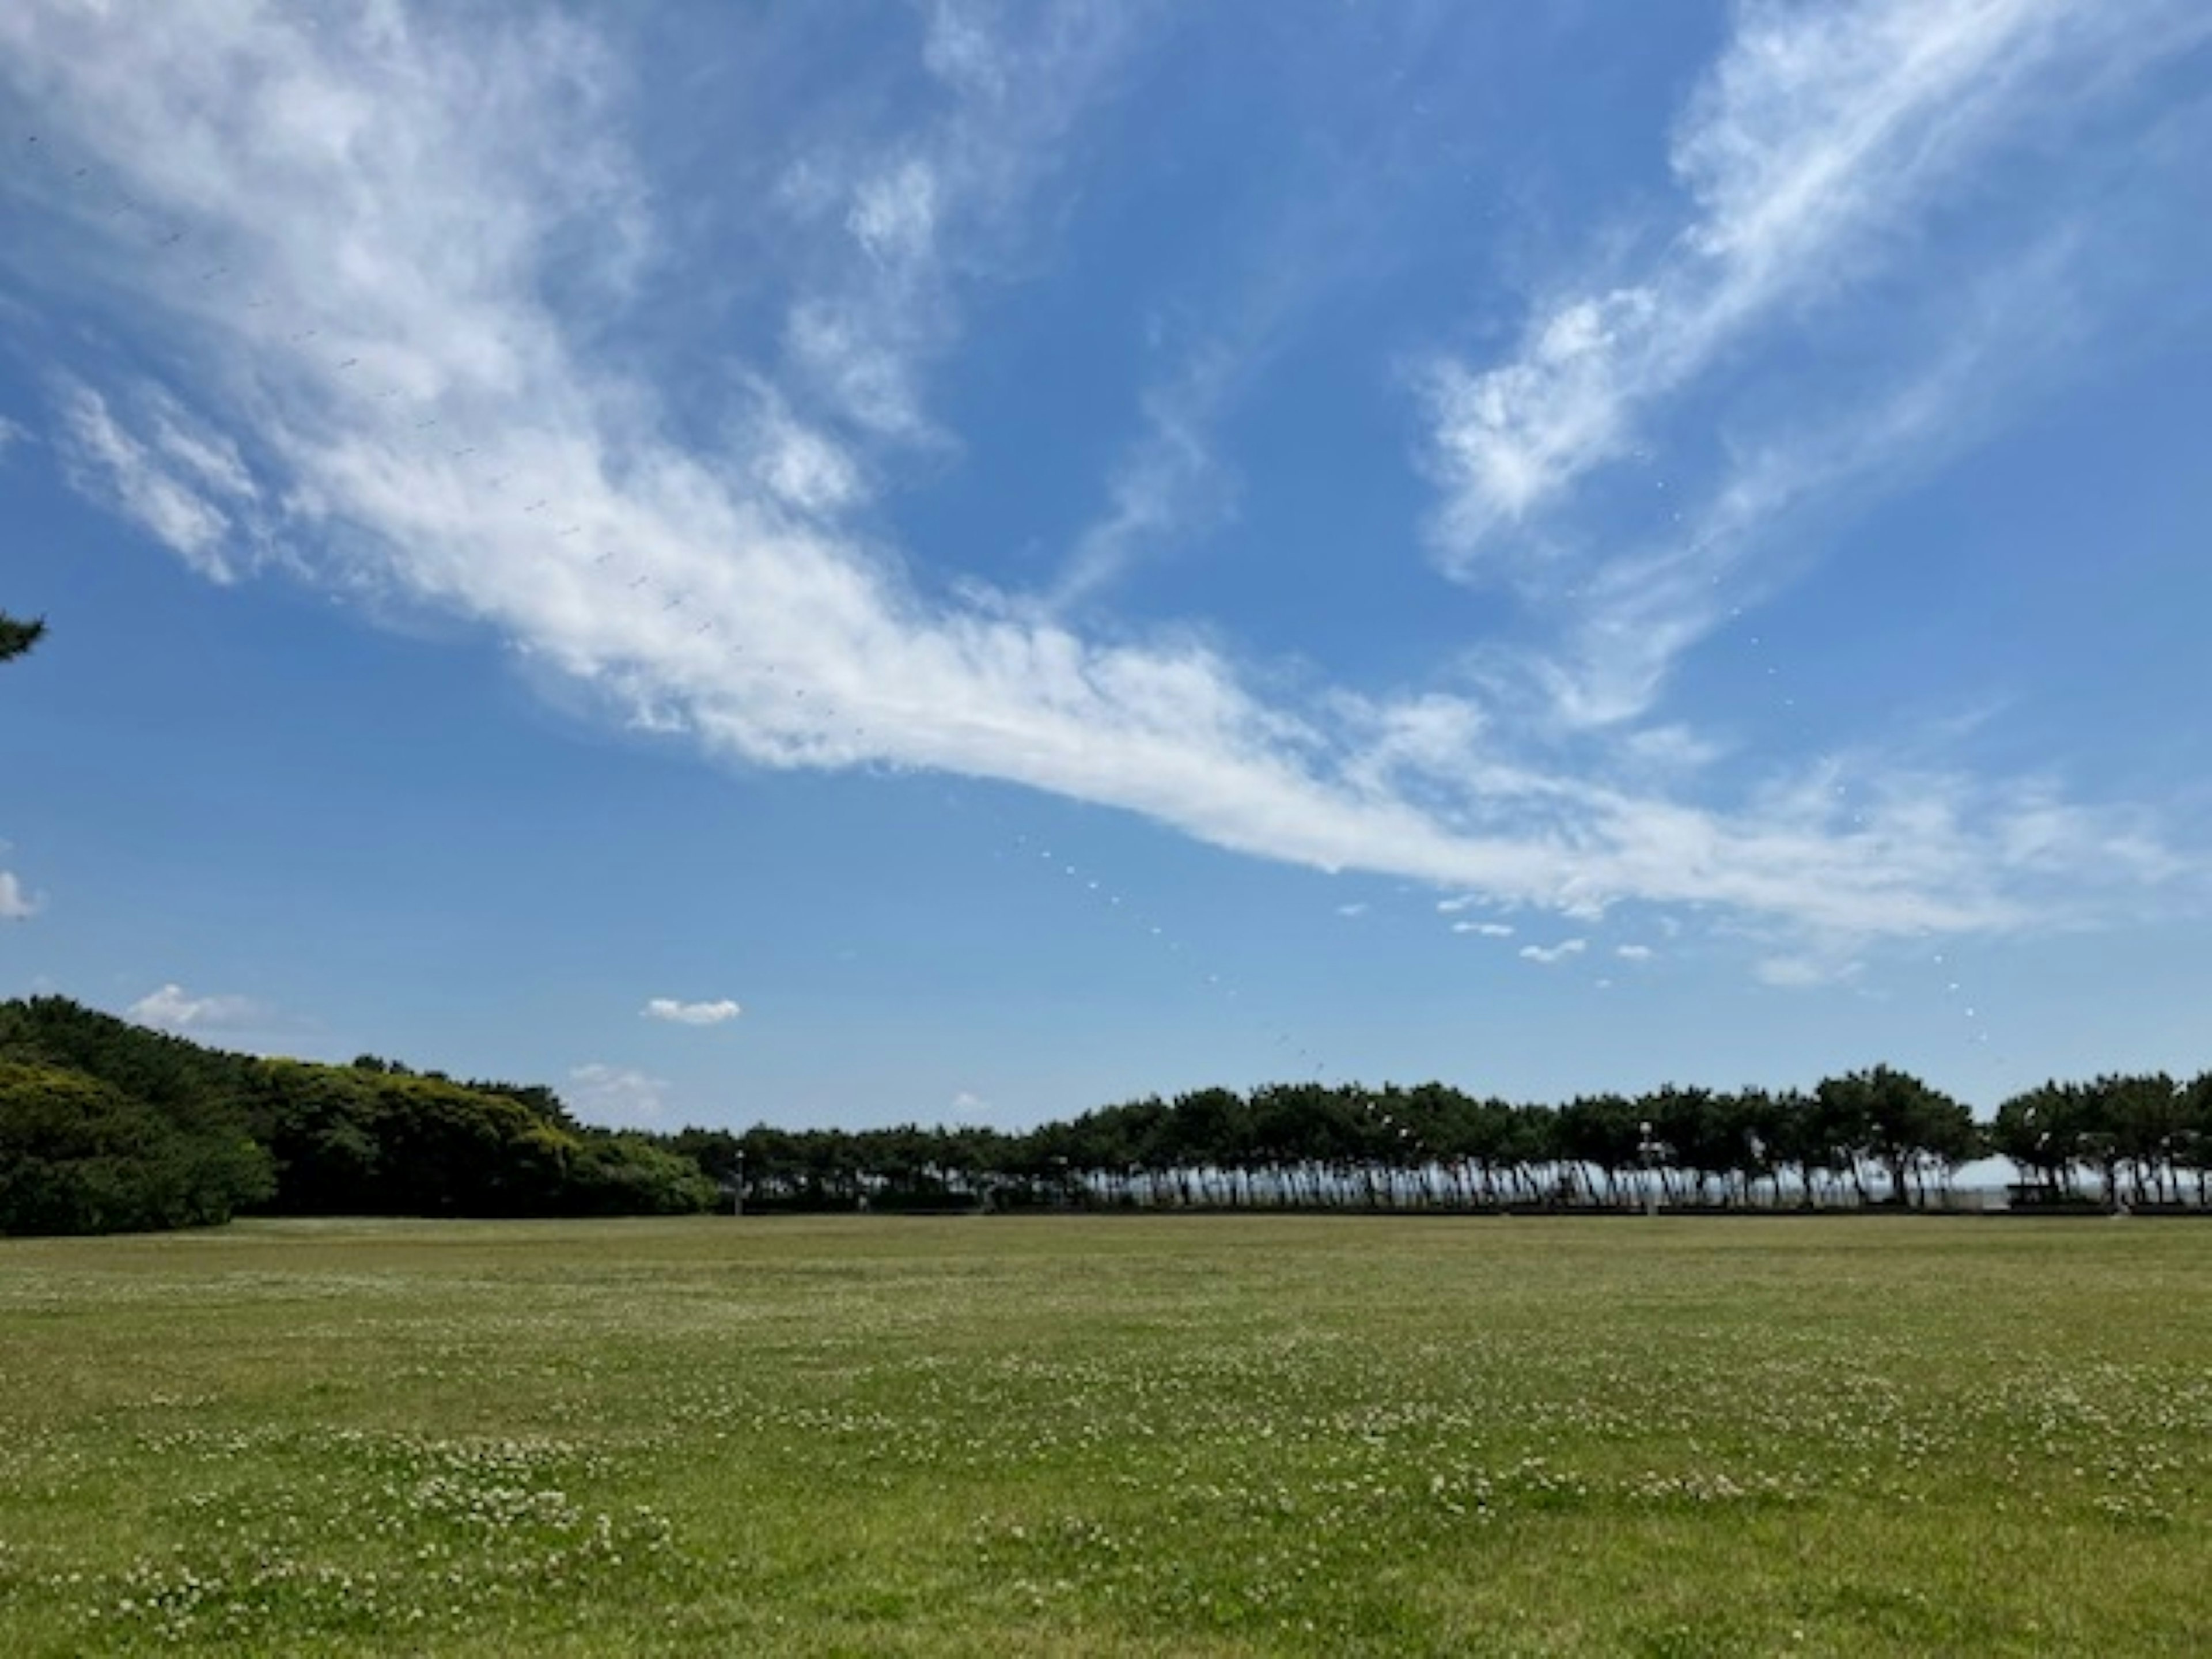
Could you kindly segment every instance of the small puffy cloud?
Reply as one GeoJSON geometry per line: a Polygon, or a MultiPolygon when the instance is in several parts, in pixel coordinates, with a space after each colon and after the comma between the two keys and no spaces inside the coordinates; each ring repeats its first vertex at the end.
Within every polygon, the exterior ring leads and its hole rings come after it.
{"type": "Polygon", "coordinates": [[[750,388],[757,404],[738,436],[745,464],[768,495],[794,512],[822,518],[831,517],[864,498],[868,486],[861,469],[848,448],[825,432],[797,416],[778,389],[763,382],[750,388]]]}
{"type": "Polygon", "coordinates": [[[1619,946],[1614,953],[1617,957],[1624,961],[1637,962],[1649,961],[1655,954],[1651,948],[1642,945],[1630,944],[1619,946]]]}
{"type": "Polygon", "coordinates": [[[128,1017],[142,1024],[177,1031],[204,1031],[235,1029],[250,1024],[261,1017],[260,1006],[246,998],[226,995],[193,996],[175,982],[165,984],[131,1006],[128,1017]]]}
{"type": "MultiPolygon", "coordinates": [[[[43,898],[28,891],[14,872],[0,868],[0,921],[18,921],[26,919],[43,908],[43,898]]],[[[0,856],[12,851],[10,843],[0,840],[0,856]]]]}
{"type": "Polygon", "coordinates": [[[1542,965],[1553,965],[1581,954],[1587,949],[1587,939],[1573,938],[1550,947],[1533,945],[1523,946],[1517,953],[1521,958],[1542,965]]]}
{"type": "Polygon", "coordinates": [[[847,453],[823,434],[798,422],[787,421],[763,433],[758,465],[763,483],[775,497],[801,512],[830,514],[849,505],[862,495],[865,488],[857,468],[847,453]]]}
{"type": "Polygon", "coordinates": [[[725,1024],[739,1017],[743,1010],[738,1003],[726,999],[689,1003],[669,998],[655,998],[649,1000],[641,1012],[641,1018],[675,1024],[702,1027],[725,1024]]]}
{"type": "Polygon", "coordinates": [[[951,1106],[955,1112],[973,1114],[986,1111],[990,1108],[988,1101],[971,1091],[961,1090],[952,1097],[951,1106]]]}
{"type": "Polygon", "coordinates": [[[11,872],[0,870],[0,920],[11,921],[24,920],[37,913],[41,907],[41,901],[25,889],[16,876],[11,872]]]}
{"type": "Polygon", "coordinates": [[[1371,907],[1366,902],[1356,902],[1340,905],[1336,908],[1336,914],[1346,918],[1357,918],[1368,914],[1371,907]]]}
{"type": "Polygon", "coordinates": [[[638,1071],[592,1062],[570,1070],[568,1103],[581,1118],[601,1124],[619,1127],[655,1121],[665,1109],[667,1081],[638,1071]]]}
{"type": "Polygon", "coordinates": [[[1454,933],[1501,939],[1512,936],[1516,929],[1510,925],[1495,922],[1460,921],[1453,924],[1451,929],[1454,933]]]}

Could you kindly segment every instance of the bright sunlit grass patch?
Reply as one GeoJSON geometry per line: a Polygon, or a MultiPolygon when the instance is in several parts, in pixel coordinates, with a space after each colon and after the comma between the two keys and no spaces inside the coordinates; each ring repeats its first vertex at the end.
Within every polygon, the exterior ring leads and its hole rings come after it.
{"type": "Polygon", "coordinates": [[[572,1224],[254,1224],[207,1236],[0,1243],[0,1622],[10,1655],[99,1652],[1646,1653],[2189,1652],[2212,1621],[2212,1237],[2193,1224],[1885,1220],[969,1219],[572,1224]]]}

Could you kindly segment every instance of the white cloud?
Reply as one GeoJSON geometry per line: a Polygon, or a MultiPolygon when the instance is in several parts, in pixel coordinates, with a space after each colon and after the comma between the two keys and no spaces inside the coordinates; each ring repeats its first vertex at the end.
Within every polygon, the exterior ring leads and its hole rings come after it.
{"type": "Polygon", "coordinates": [[[1621,727],[1621,750],[1640,764],[1680,771],[1711,763],[1715,744],[1680,726],[1626,727],[1651,711],[1678,659],[1802,569],[1823,523],[1853,498],[1929,470],[1981,435],[1989,425],[2020,404],[2039,367],[2073,336],[2069,265],[2081,257],[2079,239],[2064,234],[2017,255],[2002,270],[1977,281],[1956,281],[1944,317],[1945,340],[1879,395],[1864,398],[1844,414],[1735,447],[1709,495],[1668,539],[1609,558],[1574,587],[1562,648],[1534,665],[1549,718],[1567,728],[1621,727]]]}
{"type": "Polygon", "coordinates": [[[1657,304],[1649,289],[1631,289],[1569,302],[1534,327],[1520,361],[1477,375],[1449,361],[1434,367],[1428,388],[1434,414],[1437,465],[1450,494],[1439,531],[1449,555],[1461,562],[1480,550],[1497,527],[1518,521],[1553,496],[1589,465],[1613,454],[1622,441],[1622,413],[1613,361],[1626,340],[1648,328],[1657,304]]]}
{"type": "Polygon", "coordinates": [[[1463,921],[1452,924],[1451,932],[1460,934],[1470,934],[1480,937],[1503,939],[1513,936],[1516,931],[1511,925],[1492,922],[1463,921]]]}
{"type": "Polygon", "coordinates": [[[1366,902],[1353,902],[1337,906],[1335,913],[1340,916],[1353,919],[1366,915],[1372,907],[1366,902]]]}
{"type": "Polygon", "coordinates": [[[192,996],[174,982],[164,984],[131,1006],[126,1013],[139,1024],[183,1032],[234,1030],[250,1026],[263,1019],[264,1011],[252,1000],[232,995],[192,996]]]}
{"type": "Polygon", "coordinates": [[[927,118],[862,141],[842,132],[788,165],[778,198],[795,211],[794,233],[811,237],[834,225],[834,239],[807,250],[813,280],[787,315],[783,343],[794,381],[830,416],[858,427],[865,439],[900,447],[945,441],[923,404],[922,377],[956,336],[965,288],[1018,255],[1018,210],[1059,163],[1064,137],[1098,97],[1127,47],[1133,11],[1083,0],[1048,0],[1008,11],[940,3],[931,9],[921,64],[942,88],[927,118]]]}
{"type": "Polygon", "coordinates": [[[0,458],[3,458],[13,447],[28,441],[31,434],[27,428],[3,416],[0,416],[0,458]]]}
{"type": "Polygon", "coordinates": [[[1734,39],[1698,92],[1675,135],[1672,161],[1688,210],[1660,253],[1627,279],[1585,283],[1536,308],[1514,359],[1483,371],[1443,360],[1429,376],[1436,470],[1447,494],[1437,526],[1441,552],[1455,569],[1474,571],[1496,538],[1558,501],[1592,470],[1627,453],[1641,412],[1701,376],[1750,333],[1893,255],[1906,228],[1973,161],[2032,121],[2045,129],[2063,105],[2212,33],[2203,9],[2184,0],[2114,0],[2093,7],[2057,0],[1859,0],[1832,6],[1763,3],[1743,7],[1734,39]]]}
{"type": "Polygon", "coordinates": [[[819,395],[872,436],[918,441],[929,435],[931,429],[921,411],[915,369],[908,350],[883,337],[888,332],[852,307],[811,301],[794,309],[788,321],[785,341],[791,356],[819,395]]]}
{"type": "MultiPolygon", "coordinates": [[[[308,578],[373,600],[388,594],[482,621],[540,673],[590,686],[617,716],[689,733],[712,755],[758,767],[842,767],[872,761],[1007,781],[1146,815],[1225,848],[1327,869],[1365,868],[1586,918],[1623,898],[1716,906],[1784,926],[1865,937],[2029,926],[2082,903],[2082,871],[2127,886],[2169,866],[2146,826],[2013,787],[1896,769],[1878,775],[1850,821],[1808,807],[1789,776],[1741,801],[1704,805],[1657,784],[1542,766],[1468,696],[1262,695],[1282,675],[1249,669],[1187,630],[1099,638],[1000,602],[923,592],[894,549],[840,517],[866,495],[867,432],[894,442],[925,426],[915,375],[946,337],[953,227],[1006,222],[1050,164],[1014,141],[1049,144],[1070,119],[1060,94],[1091,88],[1115,55],[1109,21],[1041,26],[1017,52],[967,15],[939,9],[930,38],[958,95],[945,125],[857,162],[823,159],[815,173],[849,260],[793,304],[787,378],[744,368],[754,421],[732,457],[685,448],[647,391],[592,350],[621,294],[602,284],[580,317],[549,299],[580,258],[619,270],[653,245],[610,106],[621,77],[594,39],[559,21],[462,29],[453,13],[308,31],[270,11],[240,27],[182,3],[121,21],[52,0],[0,10],[0,77],[36,88],[41,128],[127,184],[145,217],[183,224],[232,277],[210,286],[175,259],[118,260],[106,216],[60,217],[16,256],[53,288],[98,264],[200,375],[190,426],[158,397],[134,393],[135,434],[89,387],[64,391],[80,444],[118,501],[218,579],[235,572],[224,535],[265,512],[308,578]],[[927,217],[890,189],[909,156],[930,169],[927,217]],[[818,416],[819,370],[843,387],[818,416]]],[[[1553,349],[1583,352],[1626,312],[1565,328],[1553,349]]]]}
{"type": "Polygon", "coordinates": [[[741,440],[744,461],[769,495],[795,513],[830,520],[865,500],[868,487],[863,470],[850,451],[823,431],[794,417],[782,397],[769,386],[757,388],[758,406],[741,440]]]}
{"type": "Polygon", "coordinates": [[[987,1111],[990,1109],[988,1101],[974,1092],[967,1090],[962,1090],[956,1092],[950,1103],[952,1110],[958,1113],[975,1114],[987,1111]]]}
{"type": "Polygon", "coordinates": [[[1588,940],[1575,937],[1548,947],[1532,945],[1522,946],[1517,953],[1521,958],[1542,965],[1553,965],[1583,953],[1587,950],[1588,940]]]}
{"type": "Polygon", "coordinates": [[[206,486],[216,483],[223,457],[236,458],[227,444],[198,441],[167,420],[158,421],[155,441],[149,447],[125,430],[100,392],[73,382],[64,391],[62,414],[64,447],[77,487],[95,499],[106,501],[179,554],[190,566],[216,582],[229,583],[238,573],[222,547],[234,528],[228,514],[210,497],[206,486]]]}
{"type": "Polygon", "coordinates": [[[668,1081],[638,1071],[595,1062],[572,1068],[566,1103],[584,1120],[606,1127],[622,1127],[658,1121],[665,1108],[668,1081]]]}
{"type": "Polygon", "coordinates": [[[871,257],[885,264],[906,264],[927,256],[933,247],[937,216],[937,174],[932,165],[918,158],[908,158],[885,172],[863,181],[854,189],[853,204],[847,220],[848,228],[871,257]]]}
{"type": "MultiPolygon", "coordinates": [[[[1523,596],[1562,630],[1557,647],[1488,653],[1480,675],[1489,690],[1553,731],[1608,730],[1616,761],[1653,775],[1683,775],[1715,757],[1712,738],[1674,724],[1639,731],[1680,658],[1802,571],[1844,510],[1928,471],[2009,418],[2069,370],[2096,362],[2089,322],[2136,331],[2112,244],[2141,244],[2121,191],[2049,169],[2031,228],[1935,259],[1914,228],[1979,185],[1979,167],[2019,137],[2051,155],[2079,113],[2156,64],[2212,38],[2212,15],[2176,0],[2128,0],[2094,9],[2039,0],[1854,0],[1835,6],[1753,4],[1676,129],[1673,157],[1684,210],[1662,245],[1640,259],[1608,254],[1533,309],[1518,352],[1486,370],[1445,361],[1431,378],[1434,469],[1445,490],[1437,526],[1445,568],[1466,577],[1510,571],[1523,596]],[[1741,424],[1758,436],[1732,441],[1729,413],[1714,416],[1724,455],[1714,477],[1691,459],[1667,500],[1681,503],[1661,535],[1583,534],[1577,486],[1608,463],[1651,459],[1650,413],[1732,373],[1756,383],[1760,347],[1879,273],[1893,289],[1849,374],[1827,378],[1791,360],[1788,418],[1753,397],[1741,424]]],[[[2164,196],[2153,220],[2176,222],[2162,145],[2148,143],[2126,185],[2164,196]]]]}
{"type": "Polygon", "coordinates": [[[937,0],[932,7],[923,58],[930,72],[949,86],[986,97],[1000,96],[1014,68],[1009,62],[1002,42],[984,25],[977,7],[949,0],[937,0]]]}
{"type": "Polygon", "coordinates": [[[1109,510],[1081,532],[1048,600],[1054,609],[1078,604],[1117,580],[1142,553],[1155,546],[1198,534],[1226,520],[1233,508],[1234,491],[1212,452],[1208,433],[1216,409],[1226,394],[1224,372],[1211,361],[1199,364],[1172,386],[1154,389],[1144,400],[1144,432],[1118,462],[1109,486],[1109,510]]]}
{"type": "Polygon", "coordinates": [[[0,869],[0,920],[20,921],[27,919],[40,911],[43,905],[42,899],[26,890],[17,876],[11,872],[0,869]]]}
{"type": "Polygon", "coordinates": [[[696,1026],[712,1026],[737,1019],[743,1011],[737,1002],[726,999],[708,1001],[686,1002],[667,998],[655,998],[649,1000],[641,1012],[643,1018],[665,1022],[696,1026]]]}
{"type": "MultiPolygon", "coordinates": [[[[1055,610],[1079,603],[1109,587],[1141,561],[1198,540],[1234,521],[1240,507],[1240,481],[1216,452],[1216,431],[1278,355],[1291,331],[1357,263],[1358,250],[1382,240],[1355,205],[1370,193],[1370,180],[1363,176],[1311,196],[1302,191],[1278,222],[1256,234],[1210,326],[1196,332],[1169,371],[1158,374],[1139,397],[1140,428],[1110,467],[1105,510],[1079,532],[1047,601],[1055,610]]],[[[1156,318],[1147,330],[1154,345],[1172,331],[1156,318]]]]}
{"type": "Polygon", "coordinates": [[[1832,952],[1814,952],[1764,957],[1754,965],[1753,975],[1759,982],[1781,989],[1806,989],[1848,981],[1862,972],[1862,963],[1832,952]]]}
{"type": "Polygon", "coordinates": [[[1656,954],[1650,946],[1627,943],[1616,948],[1614,955],[1621,960],[1637,962],[1650,961],[1656,954]]]}

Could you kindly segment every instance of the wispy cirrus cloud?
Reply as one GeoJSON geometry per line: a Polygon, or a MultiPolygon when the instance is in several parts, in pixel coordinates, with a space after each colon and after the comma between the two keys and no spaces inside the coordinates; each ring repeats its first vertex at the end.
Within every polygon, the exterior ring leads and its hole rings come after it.
{"type": "Polygon", "coordinates": [[[1479,370],[1449,357],[1433,363],[1426,384],[1434,423],[1431,462],[1445,493],[1435,532],[1447,568],[1471,575],[1486,568],[1504,538],[1564,499],[1590,471],[1626,454],[1650,407],[1688,386],[1792,308],[1814,302],[1894,256],[1915,223],[1978,159],[2212,33],[2202,9],[2179,0],[2123,0],[2089,8],[2058,0],[1859,0],[1822,5],[1762,0],[1744,8],[1731,42],[1691,101],[1674,137],[1672,161],[1686,207],[1680,223],[1649,259],[1574,283],[1536,307],[1510,360],[1479,370]]]}
{"type": "Polygon", "coordinates": [[[1532,682],[1546,718],[1564,730],[1618,728],[1638,757],[1701,762],[1711,750],[1684,727],[1637,728],[1659,704],[1678,662],[1723,627],[1805,573],[1823,527],[1852,502],[1929,471],[1983,434],[1998,416],[2004,394],[2032,376],[2039,356],[2057,349],[2072,330],[2063,263],[2076,251],[2075,239],[2064,236],[1965,289],[1966,303],[1950,313],[1944,342],[1882,392],[1826,420],[1732,444],[1718,479],[1668,537],[1603,557],[1560,602],[1557,644],[1508,659],[1505,672],[1532,682]]]}
{"type": "Polygon", "coordinates": [[[309,580],[477,618],[538,668],[592,687],[612,710],[745,765],[834,768],[872,760],[1016,782],[1138,812],[1230,849],[1325,868],[1373,869],[1585,917],[1625,898],[1718,906],[1788,927],[1869,936],[2025,927],[2079,899],[2088,868],[2122,885],[2158,878],[2157,834],[2124,814],[2067,809],[2007,783],[1893,772],[1845,817],[1802,805],[1792,775],[1732,799],[1703,799],[1603,770],[1560,769],[1462,694],[1261,690],[1280,678],[1182,628],[1098,637],[1066,622],[921,592],[896,549],[846,521],[872,485],[860,451],[926,437],[919,374],[951,337],[963,265],[954,228],[1015,217],[1080,98],[1118,60],[1124,13],[1074,5],[1012,41],[973,14],[940,8],[923,46],[951,102],[943,124],[875,151],[820,161],[807,179],[839,254],[793,306],[776,361],[750,366],[737,459],[672,437],[652,393],[593,347],[602,307],[620,304],[623,272],[652,256],[641,164],[617,139],[623,72],[602,42],[571,23],[407,13],[319,29],[183,3],[120,23],[56,0],[33,0],[0,16],[0,77],[39,104],[45,129],[131,190],[130,226],[190,226],[193,259],[117,245],[117,220],[58,177],[43,204],[52,234],[13,240],[0,259],[50,291],[93,267],[118,291],[117,326],[160,320],[164,362],[193,383],[194,426],[143,395],[128,431],[106,393],[64,394],[118,504],[213,577],[239,570],[240,525],[265,513],[309,580]],[[580,243],[608,266],[582,318],[553,298],[580,243]],[[123,477],[162,478],[173,495],[131,496],[123,477]]]}
{"type": "Polygon", "coordinates": [[[782,367],[791,390],[865,444],[941,445],[948,437],[927,412],[922,379],[957,337],[964,301],[1005,262],[1018,263],[1022,208],[1060,163],[1065,137],[1109,84],[1139,32],[1145,8],[1064,0],[1016,9],[956,0],[938,0],[926,10],[920,66],[936,87],[928,113],[866,138],[826,143],[793,158],[782,178],[778,202],[810,237],[807,283],[784,318],[782,367]]]}
{"type": "MultiPolygon", "coordinates": [[[[1242,511],[1243,481],[1223,444],[1224,431],[1257,397],[1271,370],[1292,350],[1324,307],[1392,268],[1409,245],[1404,200],[1389,186],[1433,165],[1432,137],[1406,119],[1402,68],[1382,93],[1352,97],[1322,133],[1305,132],[1284,153],[1270,146],[1271,183],[1279,191],[1220,260],[1184,274],[1170,301],[1148,307],[1142,335],[1149,370],[1137,398],[1137,428],[1109,465],[1102,508],[1076,532],[1045,601],[1054,611],[1081,605],[1106,592],[1148,562],[1180,553],[1234,523],[1242,511]]],[[[1443,15],[1414,9],[1390,19],[1333,20],[1336,27],[1385,32],[1402,67],[1449,56],[1437,35],[1443,15]]],[[[1304,19],[1293,25],[1337,93],[1342,40],[1327,21],[1316,30],[1304,19]]]]}
{"type": "Polygon", "coordinates": [[[1201,350],[1175,378],[1149,389],[1142,398],[1143,428],[1116,463],[1108,487],[1109,504],[1104,513],[1080,531],[1048,599],[1055,610],[1081,603],[1121,577],[1136,561],[1162,544],[1195,536],[1225,521],[1233,510],[1237,488],[1215,453],[1211,428],[1231,394],[1233,370],[1222,351],[1201,350]]]}
{"type": "Polygon", "coordinates": [[[64,454],[81,489],[134,520],[208,579],[228,585],[240,574],[236,509],[257,494],[234,445],[219,436],[194,430],[170,400],[155,394],[141,437],[125,428],[98,391],[66,380],[60,398],[64,454]]]}

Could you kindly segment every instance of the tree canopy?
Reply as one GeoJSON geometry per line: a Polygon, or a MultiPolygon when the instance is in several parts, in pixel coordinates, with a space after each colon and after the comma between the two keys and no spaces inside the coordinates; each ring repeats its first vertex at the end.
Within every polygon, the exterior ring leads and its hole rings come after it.
{"type": "Polygon", "coordinates": [[[550,1088],[506,1081],[461,1081],[369,1054],[342,1066],[223,1053],[51,996],[0,1004],[0,1231],[93,1231],[221,1221],[235,1213],[474,1216],[663,1214],[702,1212],[731,1197],[760,1208],[1099,1206],[1373,1209],[1903,1206],[1937,1204],[1962,1163],[1995,1152],[2020,1170],[2014,1203],[2046,1207],[2207,1206],[2212,1178],[2212,1072],[2185,1084],[2161,1073],[2048,1083],[2006,1100],[1989,1124],[1923,1080],[1886,1065],[1829,1078],[1807,1091],[1665,1085],[1638,1096],[1588,1094],[1554,1106],[1481,1096],[1437,1080],[1407,1087],[1296,1082],[1146,1097],[1019,1130],[908,1123],[873,1129],[690,1128],[665,1136],[580,1124],[550,1088]]]}
{"type": "Polygon", "coordinates": [[[507,1216],[675,1213],[712,1208],[718,1190],[691,1160],[647,1138],[580,1126],[549,1090],[507,1084],[470,1084],[368,1058],[344,1066],[228,1054],[139,1026],[57,997],[0,1003],[0,1231],[106,1231],[219,1222],[236,1213],[507,1216]]]}
{"type": "Polygon", "coordinates": [[[0,662],[4,662],[27,653],[46,633],[46,625],[43,619],[21,621],[4,612],[0,612],[0,662]]]}
{"type": "Polygon", "coordinates": [[[1651,1204],[1721,1208],[1926,1206],[1942,1202],[1960,1165],[1991,1152],[2012,1157],[2022,1173],[2013,1201],[2031,1206],[2207,1206],[2212,1178],[2212,1072],[2185,1085],[2161,1075],[2047,1085],[2008,1102],[1986,1127],[1966,1106],[1908,1073],[1881,1066],[1825,1079],[1809,1091],[1662,1085],[1640,1096],[1585,1095],[1556,1106],[1481,1097],[1438,1081],[1408,1087],[1298,1083],[1145,1097],[1022,1131],[903,1125],[876,1130],[684,1129],[670,1142],[763,1208],[1051,1205],[1361,1209],[1632,1208],[1651,1204]]]}

